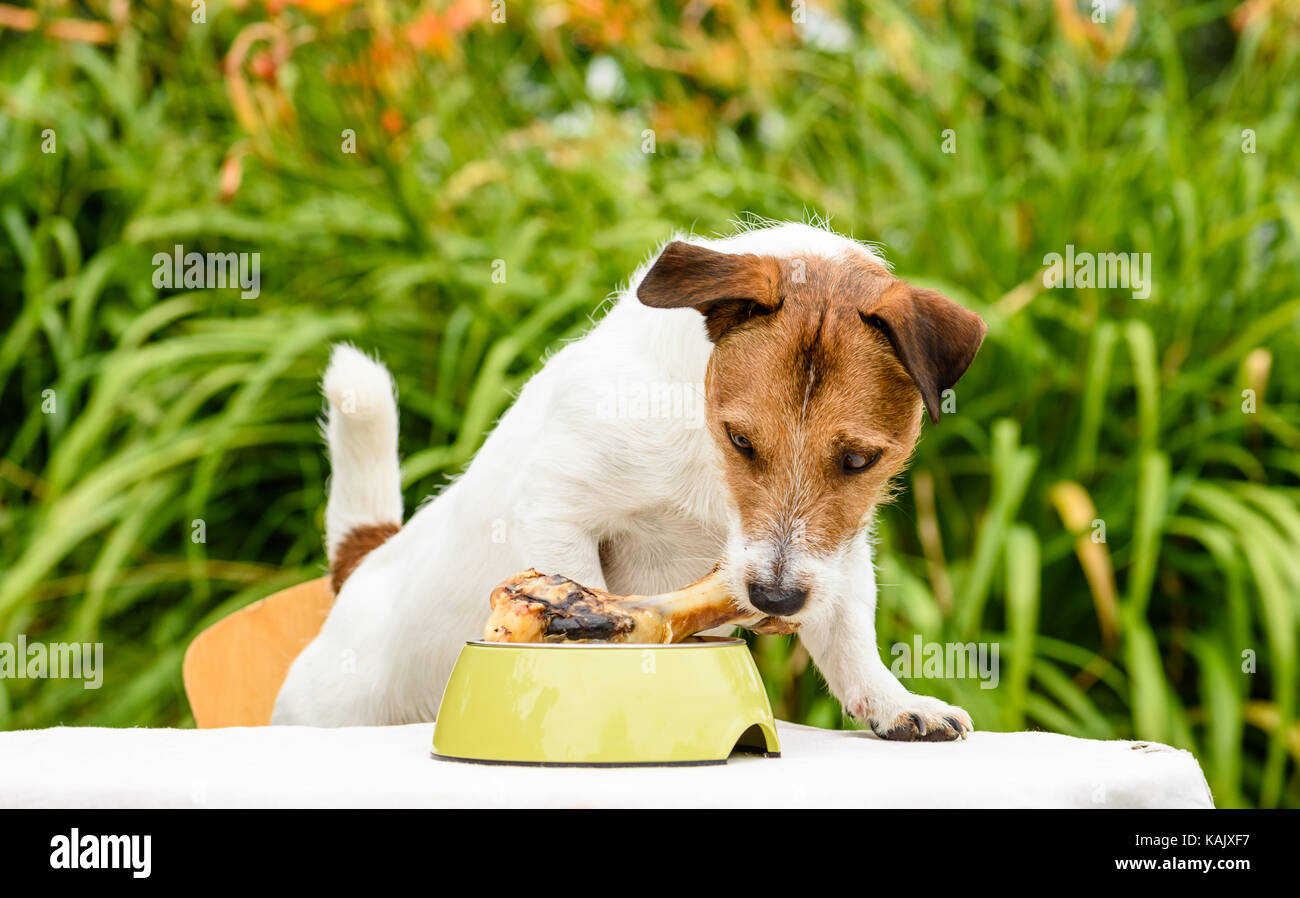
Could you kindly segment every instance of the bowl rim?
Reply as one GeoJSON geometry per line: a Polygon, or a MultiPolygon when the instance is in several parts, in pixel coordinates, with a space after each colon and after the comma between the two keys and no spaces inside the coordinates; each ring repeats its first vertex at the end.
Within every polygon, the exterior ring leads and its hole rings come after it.
{"type": "Polygon", "coordinates": [[[482,640],[468,640],[465,645],[501,649],[578,649],[591,650],[628,649],[632,650],[663,649],[667,650],[721,648],[747,644],[744,639],[737,637],[705,636],[694,636],[687,639],[694,640],[674,643],[626,643],[561,641],[526,643],[515,643],[493,642],[482,640]]]}

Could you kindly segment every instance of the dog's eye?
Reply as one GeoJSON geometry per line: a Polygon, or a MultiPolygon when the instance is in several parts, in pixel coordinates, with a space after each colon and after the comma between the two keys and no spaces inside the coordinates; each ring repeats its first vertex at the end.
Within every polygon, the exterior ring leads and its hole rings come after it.
{"type": "Polygon", "coordinates": [[[842,457],[841,464],[845,473],[852,474],[861,473],[871,468],[878,461],[882,450],[876,449],[864,452],[846,452],[842,457]]]}
{"type": "Polygon", "coordinates": [[[746,437],[740,434],[733,432],[729,434],[732,443],[739,451],[747,457],[753,458],[754,449],[751,441],[746,437]]]}

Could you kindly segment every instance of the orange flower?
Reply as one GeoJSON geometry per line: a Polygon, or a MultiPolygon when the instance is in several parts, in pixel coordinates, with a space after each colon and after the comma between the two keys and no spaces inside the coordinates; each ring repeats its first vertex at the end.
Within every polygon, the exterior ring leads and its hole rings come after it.
{"type": "Polygon", "coordinates": [[[459,34],[468,30],[470,26],[485,16],[488,4],[480,0],[455,0],[446,11],[446,20],[447,28],[453,33],[459,34]]]}
{"type": "Polygon", "coordinates": [[[286,2],[290,5],[298,6],[306,11],[319,16],[325,16],[343,7],[350,6],[354,0],[268,0],[268,8],[275,6],[283,6],[286,2]]]}
{"type": "Polygon", "coordinates": [[[369,50],[371,64],[377,69],[385,70],[395,65],[399,60],[401,53],[390,39],[382,35],[377,35],[371,43],[369,50]]]}
{"type": "Polygon", "coordinates": [[[642,16],[642,11],[633,4],[620,0],[611,4],[605,0],[572,0],[567,6],[567,19],[580,41],[592,46],[618,46],[626,43],[635,21],[642,16]]]}
{"type": "Polygon", "coordinates": [[[390,107],[385,109],[381,116],[381,125],[388,134],[395,136],[400,133],[405,127],[405,122],[401,113],[395,109],[390,107]]]}
{"type": "Polygon", "coordinates": [[[404,35],[411,46],[418,50],[443,54],[450,48],[453,37],[463,33],[486,15],[487,5],[483,0],[456,0],[443,11],[429,10],[405,26],[404,35]]]}
{"type": "Polygon", "coordinates": [[[404,35],[408,43],[417,50],[442,54],[450,47],[450,39],[451,33],[447,22],[442,14],[436,11],[429,11],[404,27],[404,35]]]}
{"type": "Polygon", "coordinates": [[[263,50],[254,56],[250,63],[250,70],[255,77],[269,84],[275,85],[278,66],[276,61],[269,51],[263,50]]]}

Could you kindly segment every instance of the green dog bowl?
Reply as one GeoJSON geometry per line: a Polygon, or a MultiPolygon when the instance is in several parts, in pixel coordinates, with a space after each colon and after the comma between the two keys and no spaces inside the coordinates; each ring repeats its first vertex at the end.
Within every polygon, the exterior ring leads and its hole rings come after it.
{"type": "Polygon", "coordinates": [[[442,698],[433,738],[433,753],[436,758],[484,763],[568,766],[606,766],[723,764],[735,749],[780,756],[773,714],[757,670],[743,639],[702,637],[667,646],[569,643],[513,644],[470,642],[462,649],[442,698]]]}

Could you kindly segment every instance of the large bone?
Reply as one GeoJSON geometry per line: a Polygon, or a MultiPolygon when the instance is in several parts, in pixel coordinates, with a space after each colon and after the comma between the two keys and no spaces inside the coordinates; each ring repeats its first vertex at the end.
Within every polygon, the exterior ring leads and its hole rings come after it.
{"type": "Polygon", "coordinates": [[[584,586],[560,576],[542,574],[531,568],[504,581],[493,590],[490,599],[492,611],[485,629],[486,642],[523,643],[566,641],[666,644],[681,641],[696,633],[724,625],[737,625],[761,633],[793,633],[798,627],[797,622],[759,615],[741,608],[734,600],[718,567],[706,577],[678,591],[652,596],[620,596],[584,586]]]}

